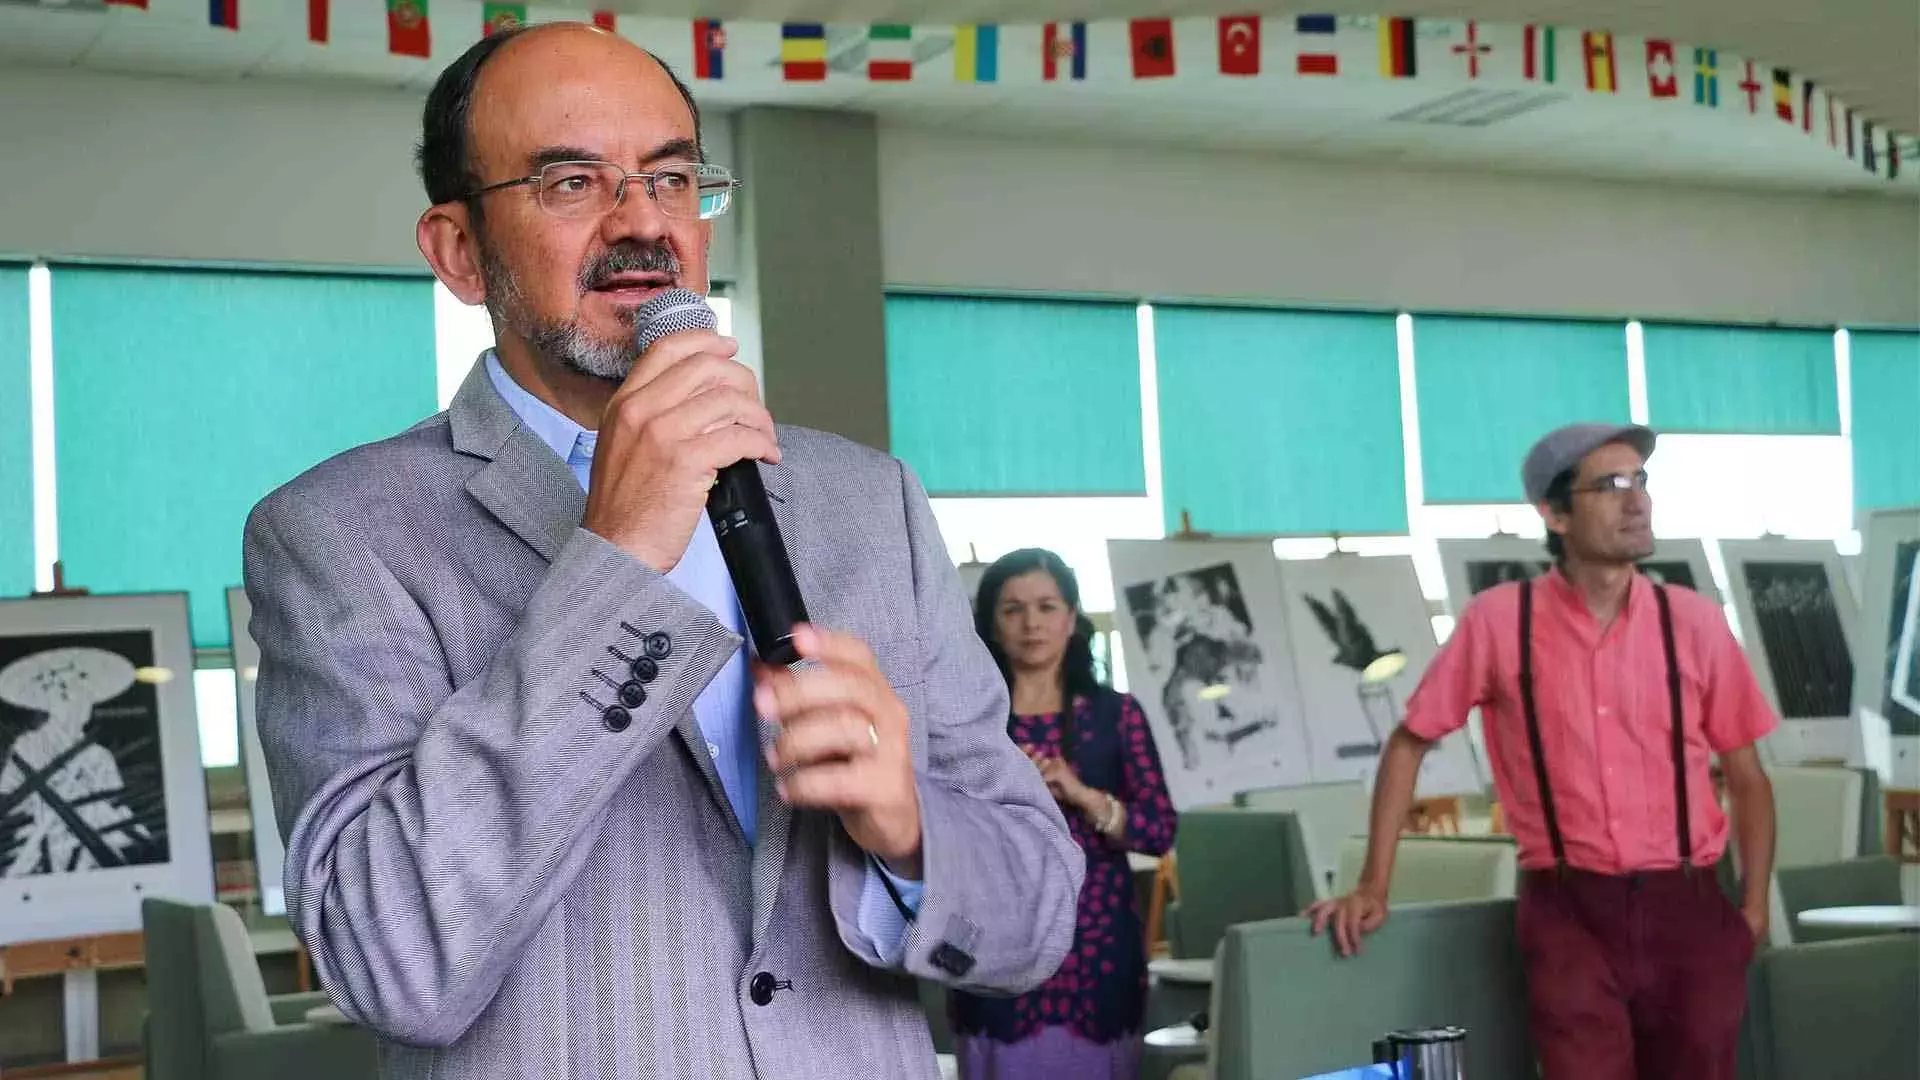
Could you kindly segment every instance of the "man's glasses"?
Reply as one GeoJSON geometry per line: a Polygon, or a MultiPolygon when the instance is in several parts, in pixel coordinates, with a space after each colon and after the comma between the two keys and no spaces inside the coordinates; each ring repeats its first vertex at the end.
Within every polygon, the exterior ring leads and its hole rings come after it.
{"type": "Polygon", "coordinates": [[[490,185],[464,196],[470,198],[511,187],[535,185],[538,204],[548,213],[565,219],[601,216],[622,204],[630,182],[640,180],[648,197],[668,217],[686,220],[709,220],[725,212],[739,183],[726,167],[711,164],[679,163],[663,165],[650,171],[629,173],[620,166],[604,161],[565,161],[546,164],[537,174],[490,185]]]}
{"type": "Polygon", "coordinates": [[[1629,492],[1644,493],[1648,490],[1648,473],[1644,470],[1639,470],[1631,474],[1607,474],[1596,479],[1592,483],[1571,489],[1571,493],[1624,494],[1629,492]]]}

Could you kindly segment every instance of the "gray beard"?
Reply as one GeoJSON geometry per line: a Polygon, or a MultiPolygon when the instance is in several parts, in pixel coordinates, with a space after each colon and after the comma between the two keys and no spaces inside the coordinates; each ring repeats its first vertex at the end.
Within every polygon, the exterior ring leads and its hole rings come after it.
{"type": "MultiPolygon", "coordinates": [[[[487,307],[497,327],[505,327],[526,341],[537,357],[582,375],[618,383],[625,380],[640,356],[632,335],[610,342],[596,339],[578,322],[541,321],[532,315],[513,272],[489,252],[483,254],[481,267],[487,294],[487,307]]],[[[624,318],[631,330],[631,318],[624,318]]]]}

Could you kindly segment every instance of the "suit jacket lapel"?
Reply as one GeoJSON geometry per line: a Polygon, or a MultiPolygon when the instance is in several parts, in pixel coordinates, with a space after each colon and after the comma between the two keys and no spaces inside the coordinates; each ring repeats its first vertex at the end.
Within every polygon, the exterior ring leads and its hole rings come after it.
{"type": "Polygon", "coordinates": [[[455,450],[488,462],[469,479],[465,487],[495,518],[551,562],[580,522],[586,499],[570,469],[545,443],[525,427],[492,385],[483,363],[476,363],[449,407],[449,421],[455,450]]]}

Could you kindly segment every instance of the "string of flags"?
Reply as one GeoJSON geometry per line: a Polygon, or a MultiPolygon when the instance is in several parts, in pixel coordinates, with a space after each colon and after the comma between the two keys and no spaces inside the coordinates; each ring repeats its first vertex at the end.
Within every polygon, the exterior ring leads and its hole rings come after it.
{"type": "MultiPolygon", "coordinates": [[[[769,23],[618,15],[605,9],[591,14],[594,25],[638,39],[697,82],[807,83],[847,80],[894,84],[934,80],[987,85],[1287,77],[1524,84],[1541,93],[1606,95],[1786,123],[1873,172],[1895,180],[1920,157],[1920,140],[1877,124],[1798,73],[1703,46],[1683,46],[1667,38],[1624,38],[1607,31],[1388,16],[1262,15],[1051,22],[1036,25],[879,23],[865,26],[806,22],[769,23]]],[[[306,0],[307,41],[318,46],[334,46],[334,22],[349,8],[361,43],[368,4],[384,4],[386,51],[395,56],[432,60],[436,28],[459,44],[533,21],[579,18],[579,12],[552,9],[530,12],[528,3],[483,0],[474,26],[471,3],[437,2],[465,25],[436,25],[431,0],[306,0]]],[[[239,32],[244,0],[207,0],[207,22],[213,28],[239,32]]],[[[108,6],[141,9],[169,0],[100,0],[108,6]]]]}

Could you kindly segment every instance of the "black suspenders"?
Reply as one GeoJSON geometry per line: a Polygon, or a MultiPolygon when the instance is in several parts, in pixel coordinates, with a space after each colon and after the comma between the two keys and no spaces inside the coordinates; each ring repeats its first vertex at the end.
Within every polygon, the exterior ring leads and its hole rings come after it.
{"type": "MultiPolygon", "coordinates": [[[[1563,837],[1554,804],[1535,703],[1532,666],[1532,581],[1521,582],[1519,621],[1520,646],[1519,690],[1544,818],[1557,871],[1567,868],[1563,837]]],[[[1670,606],[1665,587],[1653,585],[1658,607],[1666,669],[1671,723],[1671,749],[1674,775],[1678,844],[1683,869],[1692,870],[1692,852],[1684,743],[1683,703],[1670,606]]]]}

